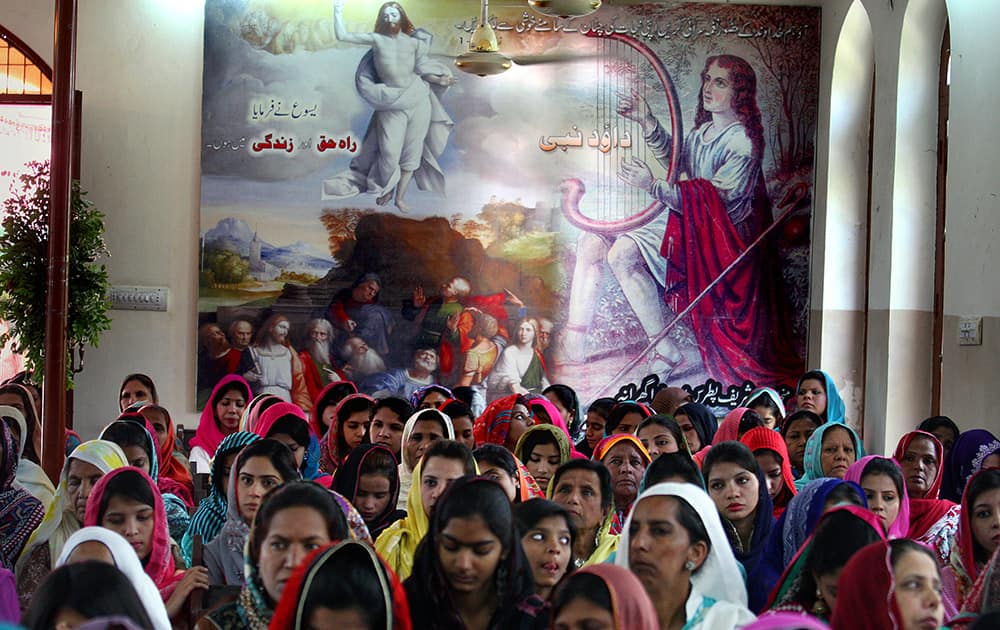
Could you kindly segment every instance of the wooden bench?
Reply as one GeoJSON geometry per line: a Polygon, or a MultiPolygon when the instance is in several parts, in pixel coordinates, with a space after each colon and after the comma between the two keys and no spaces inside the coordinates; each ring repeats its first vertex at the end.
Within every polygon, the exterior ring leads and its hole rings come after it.
{"type": "MultiPolygon", "coordinates": [[[[194,628],[198,620],[214,609],[231,602],[236,601],[240,593],[242,586],[212,586],[206,590],[197,589],[191,593],[189,601],[189,627],[194,628]]],[[[204,566],[204,547],[201,535],[194,535],[192,542],[192,566],[204,566]]]]}

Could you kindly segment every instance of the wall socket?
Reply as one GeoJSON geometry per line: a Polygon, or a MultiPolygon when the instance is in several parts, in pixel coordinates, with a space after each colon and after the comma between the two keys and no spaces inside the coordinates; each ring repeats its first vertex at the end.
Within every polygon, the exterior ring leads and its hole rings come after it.
{"type": "Polygon", "coordinates": [[[132,310],[167,311],[168,301],[168,288],[162,287],[115,286],[110,289],[108,297],[112,304],[111,308],[117,310],[132,310]]]}
{"type": "Polygon", "coordinates": [[[982,345],[982,317],[964,317],[959,319],[958,338],[959,345],[982,345]]]}

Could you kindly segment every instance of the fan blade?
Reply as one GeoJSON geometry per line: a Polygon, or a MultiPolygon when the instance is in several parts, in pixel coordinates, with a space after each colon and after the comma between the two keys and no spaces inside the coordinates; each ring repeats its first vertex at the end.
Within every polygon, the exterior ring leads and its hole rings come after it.
{"type": "Polygon", "coordinates": [[[510,56],[510,59],[516,64],[524,66],[544,64],[569,63],[599,58],[599,54],[563,53],[550,53],[552,54],[530,55],[520,55],[510,56]]]}

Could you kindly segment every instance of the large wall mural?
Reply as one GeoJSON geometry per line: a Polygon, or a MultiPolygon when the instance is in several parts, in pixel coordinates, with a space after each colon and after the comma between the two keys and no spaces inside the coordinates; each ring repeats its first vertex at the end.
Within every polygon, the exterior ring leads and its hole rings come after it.
{"type": "Polygon", "coordinates": [[[741,5],[616,3],[580,19],[549,18],[513,3],[491,8],[489,19],[514,67],[497,77],[463,74],[452,62],[467,49],[478,19],[478,2],[443,0],[395,3],[207,0],[205,30],[199,321],[199,405],[224,373],[245,374],[257,393],[271,392],[304,405],[329,380],[352,379],[368,393],[406,395],[424,382],[471,386],[485,401],[510,392],[540,391],[550,383],[567,382],[586,402],[603,395],[648,401],[658,384],[684,385],[699,400],[717,407],[735,407],[756,385],[790,389],[804,368],[820,45],[819,8],[741,5]]]}

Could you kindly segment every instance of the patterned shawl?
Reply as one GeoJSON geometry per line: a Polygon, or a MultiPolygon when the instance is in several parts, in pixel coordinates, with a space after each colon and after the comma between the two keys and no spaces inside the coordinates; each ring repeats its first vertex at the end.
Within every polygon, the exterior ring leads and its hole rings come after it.
{"type": "Polygon", "coordinates": [[[46,511],[40,501],[25,490],[15,485],[18,464],[17,449],[13,435],[5,423],[0,420],[0,488],[0,564],[8,568],[13,568],[33,531],[40,525],[46,511]]]}

